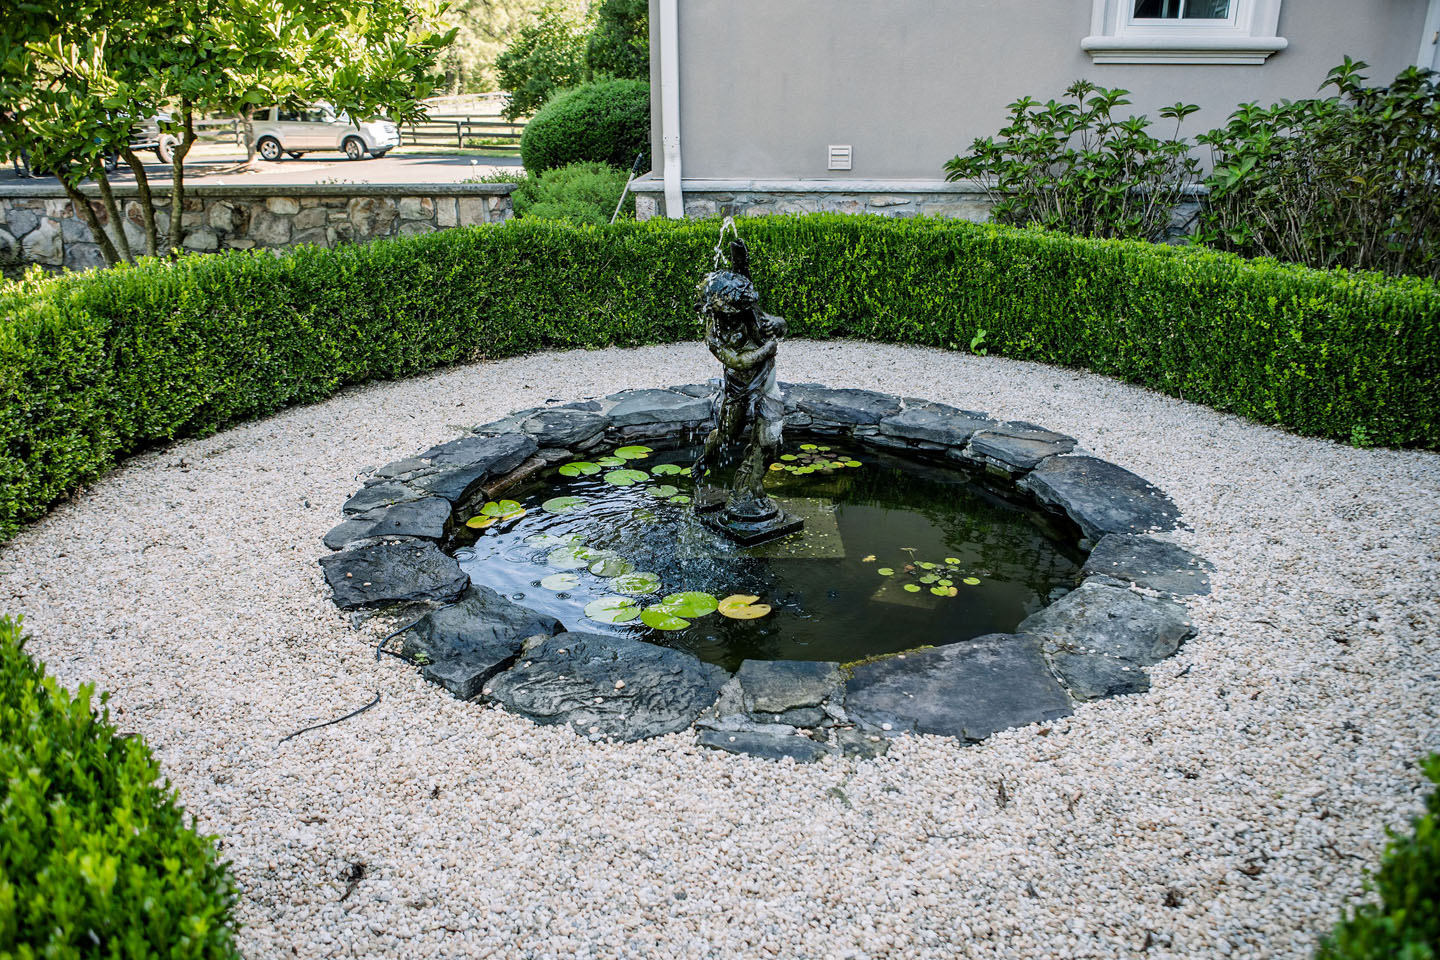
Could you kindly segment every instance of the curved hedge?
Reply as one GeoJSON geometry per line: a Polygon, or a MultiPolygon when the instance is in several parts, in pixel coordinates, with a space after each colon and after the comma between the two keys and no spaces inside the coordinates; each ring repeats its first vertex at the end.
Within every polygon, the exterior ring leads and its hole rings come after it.
{"type": "MultiPolygon", "coordinates": [[[[333,249],[303,248],[285,256],[234,252],[0,286],[0,536],[8,535],[136,449],[326,397],[347,383],[406,376],[435,366],[552,348],[622,346],[696,339],[693,287],[711,263],[718,227],[714,221],[654,221],[597,227],[527,220],[333,249]]],[[[1195,249],[1083,238],[952,220],[817,215],[742,220],[766,307],[788,318],[793,337],[851,337],[962,350],[983,327],[988,351],[1012,357],[1085,368],[1298,432],[1346,441],[1440,449],[1440,289],[1433,281],[1301,268],[1195,249]]]]}
{"type": "Polygon", "coordinates": [[[138,737],[117,736],[105,710],[98,718],[92,708],[93,688],[83,685],[74,696],[58,685],[24,652],[17,622],[0,617],[0,780],[5,784],[0,806],[0,957],[120,957],[239,958],[232,936],[234,893],[227,866],[218,862],[211,842],[190,827],[149,750],[138,737]]]}
{"type": "Polygon", "coordinates": [[[574,162],[598,162],[629,170],[638,154],[650,150],[650,94],[648,82],[640,80],[609,80],[584,85],[557,95],[548,101],[525,126],[520,146],[523,165],[531,175],[574,162]]]}

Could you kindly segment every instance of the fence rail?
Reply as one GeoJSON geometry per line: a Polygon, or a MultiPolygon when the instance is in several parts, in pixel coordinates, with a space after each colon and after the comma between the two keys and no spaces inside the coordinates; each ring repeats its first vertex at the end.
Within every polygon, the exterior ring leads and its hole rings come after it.
{"type": "Polygon", "coordinates": [[[461,116],[431,116],[425,120],[403,125],[401,132],[402,143],[421,145],[452,145],[458,148],[482,146],[488,149],[518,152],[525,124],[508,122],[492,118],[461,116]]]}

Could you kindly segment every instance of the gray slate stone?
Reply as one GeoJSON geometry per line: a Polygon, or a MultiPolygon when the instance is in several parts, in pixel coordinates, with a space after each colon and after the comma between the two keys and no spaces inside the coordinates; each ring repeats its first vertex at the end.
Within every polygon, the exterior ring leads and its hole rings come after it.
{"type": "Polygon", "coordinates": [[[964,453],[966,459],[992,464],[1012,473],[1022,472],[1033,469],[1048,458],[1069,452],[1075,448],[1075,439],[1023,421],[1011,421],[977,432],[972,438],[964,453]]]}
{"type": "Polygon", "coordinates": [[[713,396],[720,388],[719,379],[703,383],[669,386],[668,390],[688,396],[707,399],[713,396]]]}
{"type": "Polygon", "coordinates": [[[1059,507],[1077,523],[1088,538],[1097,542],[1107,534],[1120,533],[1133,534],[1156,530],[1172,530],[1178,525],[1180,512],[1168,496],[1144,479],[1114,464],[1090,456],[1065,456],[1050,458],[1019,482],[1019,486],[1034,493],[1041,502],[1059,507]]]}
{"type": "Polygon", "coordinates": [[[442,553],[435,544],[421,541],[375,543],[323,557],[319,560],[327,582],[333,590],[335,603],[344,610],[401,602],[426,601],[448,601],[457,598],[469,583],[469,578],[454,559],[442,553]]]}
{"type": "Polygon", "coordinates": [[[780,714],[793,709],[817,707],[828,699],[839,699],[845,681],[837,662],[744,660],[734,677],[738,682],[745,711],[749,713],[780,714]]]}
{"type": "Polygon", "coordinates": [[[417,458],[406,458],[380,466],[375,472],[376,476],[388,479],[428,469],[426,464],[417,458]]]}
{"type": "Polygon", "coordinates": [[[606,398],[608,406],[606,413],[613,428],[655,424],[695,424],[706,420],[712,415],[712,406],[708,399],[660,389],[642,389],[621,392],[606,398]]]}
{"type": "Polygon", "coordinates": [[[368,510],[344,521],[326,534],[324,538],[325,545],[333,550],[341,549],[351,543],[364,539],[382,537],[408,537],[440,541],[445,536],[452,513],[451,504],[436,496],[368,510]]]}
{"type": "Polygon", "coordinates": [[[787,385],[784,392],[787,409],[801,412],[815,419],[842,425],[877,425],[884,419],[900,412],[901,402],[898,397],[867,390],[844,388],[837,389],[808,384],[787,385]]]}
{"type": "Polygon", "coordinates": [[[871,727],[900,719],[919,733],[945,735],[979,742],[997,731],[1067,716],[1071,711],[1071,702],[1052,675],[1043,656],[1040,638],[1024,635],[993,634],[857,666],[847,687],[845,706],[852,719],[871,727]]]}
{"type": "Polygon", "coordinates": [[[573,632],[560,634],[537,644],[527,644],[517,665],[491,679],[489,699],[504,705],[509,710],[543,724],[569,724],[581,735],[632,741],[687,729],[704,708],[712,704],[729,675],[723,669],[701,661],[688,653],[622,637],[573,632]],[[616,681],[625,683],[617,690],[616,681]]]}
{"type": "Polygon", "coordinates": [[[912,440],[922,440],[954,447],[963,447],[977,431],[994,428],[999,425],[984,413],[964,410],[942,404],[931,403],[923,405],[907,406],[904,410],[880,421],[880,434],[912,440]]]}
{"type": "Polygon", "coordinates": [[[601,415],[584,411],[555,408],[542,410],[524,419],[520,426],[541,447],[552,447],[567,448],[583,444],[605,431],[608,424],[607,418],[601,415]]]}
{"type": "Polygon", "coordinates": [[[1130,590],[1090,581],[1023,621],[1017,631],[1041,637],[1047,662],[1078,701],[1148,690],[1150,681],[1142,668],[1173,655],[1181,644],[1196,633],[1183,606],[1171,600],[1146,598],[1130,590]]]}
{"type": "Polygon", "coordinates": [[[430,662],[422,668],[422,676],[439,684],[459,699],[470,699],[481,692],[486,681],[511,665],[527,639],[538,635],[551,636],[564,630],[558,620],[511,601],[488,587],[473,584],[462,595],[459,602],[428,614],[403,635],[403,653],[411,659],[422,656],[430,662]]]}
{"type": "Polygon", "coordinates": [[[536,441],[527,435],[504,434],[491,437],[471,436],[434,448],[422,455],[441,464],[456,463],[460,464],[430,475],[419,478],[413,484],[456,504],[462,503],[488,481],[501,477],[515,468],[538,449],[536,441]]]}
{"type": "Polygon", "coordinates": [[[750,755],[772,760],[790,758],[801,763],[816,761],[825,756],[835,754],[835,749],[804,736],[741,731],[707,730],[697,731],[697,741],[702,746],[734,753],[750,755]]]}
{"type": "Polygon", "coordinates": [[[1176,596],[1204,595],[1212,592],[1208,572],[1215,570],[1213,564],[1173,544],[1150,537],[1125,534],[1111,534],[1102,538],[1092,551],[1081,572],[1084,577],[1097,576],[1106,577],[1176,596]]]}
{"type": "Polygon", "coordinates": [[[348,515],[362,514],[396,504],[416,501],[429,496],[426,492],[398,482],[383,482],[365,486],[342,505],[342,512],[348,515]]]}

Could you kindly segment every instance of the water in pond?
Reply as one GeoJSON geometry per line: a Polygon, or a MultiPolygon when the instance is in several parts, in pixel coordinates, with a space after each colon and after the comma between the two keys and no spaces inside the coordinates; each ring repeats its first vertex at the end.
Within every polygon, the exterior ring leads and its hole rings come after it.
{"type": "Polygon", "coordinates": [[[789,439],[767,476],[767,492],[807,522],[800,534],[746,549],[705,527],[691,512],[688,470],[697,448],[658,450],[632,445],[600,459],[550,469],[539,479],[509,491],[454,540],[455,556],[473,580],[558,619],[570,630],[613,632],[683,649],[733,671],[745,659],[852,660],[1013,629],[1058,586],[1074,586],[1081,554],[1047,535],[1044,519],[984,491],[961,472],[945,471],[826,443],[789,439]]]}

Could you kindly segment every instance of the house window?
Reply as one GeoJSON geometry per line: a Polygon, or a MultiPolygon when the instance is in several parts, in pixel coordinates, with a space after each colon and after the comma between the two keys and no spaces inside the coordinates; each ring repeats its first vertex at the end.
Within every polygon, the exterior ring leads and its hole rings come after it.
{"type": "Polygon", "coordinates": [[[1277,32],[1281,0],[1093,0],[1091,35],[1082,40],[1082,46],[1096,63],[1167,63],[1258,64],[1288,44],[1277,32]]]}

